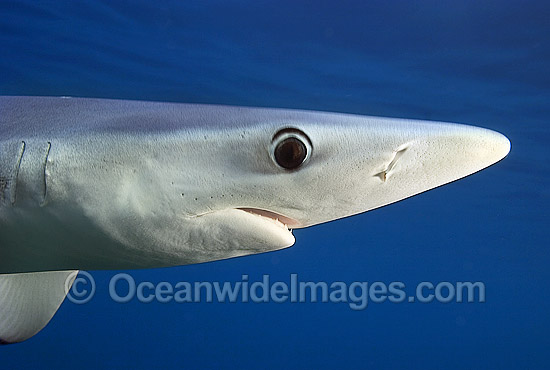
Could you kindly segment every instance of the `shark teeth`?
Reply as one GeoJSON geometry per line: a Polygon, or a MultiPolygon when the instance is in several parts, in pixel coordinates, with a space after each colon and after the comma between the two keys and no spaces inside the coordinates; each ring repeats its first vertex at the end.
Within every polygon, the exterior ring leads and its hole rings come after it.
{"type": "MultiPolygon", "coordinates": [[[[253,216],[259,217],[276,225],[290,232],[292,232],[292,230],[288,225],[287,223],[283,222],[278,218],[280,217],[270,217],[267,212],[266,212],[259,210],[256,213],[254,209],[247,208],[245,209],[239,209],[251,214],[255,215],[253,216]]],[[[273,214],[272,212],[269,213],[273,214]]]]}
{"type": "Polygon", "coordinates": [[[262,209],[252,208],[237,208],[241,210],[269,220],[274,223],[288,230],[290,230],[295,227],[300,225],[298,221],[289,217],[282,215],[272,211],[262,209]]]}

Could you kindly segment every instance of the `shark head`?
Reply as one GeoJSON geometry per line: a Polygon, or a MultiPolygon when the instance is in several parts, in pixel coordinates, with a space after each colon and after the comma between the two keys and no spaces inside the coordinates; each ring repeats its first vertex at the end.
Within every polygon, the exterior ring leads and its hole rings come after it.
{"type": "Polygon", "coordinates": [[[506,156],[510,149],[510,141],[501,134],[490,130],[466,125],[315,112],[276,110],[252,110],[238,113],[239,127],[205,132],[186,154],[180,168],[193,169],[183,175],[177,182],[187,188],[180,200],[185,214],[199,222],[205,230],[215,230],[213,238],[246,250],[257,245],[265,245],[268,250],[286,247],[295,243],[290,229],[302,228],[365,212],[389,204],[467,176],[493,164],[506,156]]]}
{"type": "Polygon", "coordinates": [[[306,227],[368,211],[403,199],[474,173],[502,159],[510,151],[510,141],[500,133],[464,125],[290,110],[228,107],[90,99],[72,99],[21,97],[0,97],[0,286],[0,306],[8,309],[0,312],[0,345],[25,340],[45,326],[62,302],[79,269],[112,269],[158,267],[204,262],[280,249],[295,244],[291,229],[306,227]]]}
{"type": "Polygon", "coordinates": [[[106,269],[167,266],[209,261],[285,248],[296,242],[291,230],[319,224],[375,209],[467,176],[493,164],[507,155],[511,145],[506,137],[493,131],[467,125],[293,110],[123,101],[116,100],[4,97],[0,137],[7,139],[5,173],[8,179],[17,167],[16,186],[4,188],[4,199],[13,199],[10,207],[0,207],[0,222],[6,223],[2,244],[15,246],[3,252],[13,256],[0,261],[1,271],[18,272],[63,269],[106,269]],[[22,253],[19,244],[25,244],[29,255],[22,253]]]}

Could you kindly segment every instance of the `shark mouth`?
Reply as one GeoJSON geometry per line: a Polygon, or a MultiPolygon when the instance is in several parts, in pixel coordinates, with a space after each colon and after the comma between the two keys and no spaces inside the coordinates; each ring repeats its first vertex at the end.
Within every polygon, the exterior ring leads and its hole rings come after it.
{"type": "Polygon", "coordinates": [[[254,215],[269,219],[285,228],[290,229],[296,228],[300,227],[300,223],[296,220],[286,216],[277,213],[272,211],[262,209],[252,208],[236,208],[238,209],[254,215]]]}

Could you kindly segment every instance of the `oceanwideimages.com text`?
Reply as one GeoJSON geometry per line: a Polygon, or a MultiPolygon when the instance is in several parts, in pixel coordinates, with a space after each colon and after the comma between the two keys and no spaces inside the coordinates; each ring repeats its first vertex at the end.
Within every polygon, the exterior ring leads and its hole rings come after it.
{"type": "MultiPolygon", "coordinates": [[[[371,303],[379,304],[386,302],[397,303],[412,302],[427,303],[435,302],[444,303],[485,303],[485,284],[481,282],[420,282],[411,289],[402,281],[384,282],[370,282],[360,281],[348,282],[302,281],[297,274],[291,274],[287,280],[272,281],[270,275],[263,275],[261,279],[252,279],[247,275],[242,275],[240,281],[229,282],[209,281],[194,282],[180,281],[175,283],[166,281],[154,283],[149,281],[136,281],[129,273],[118,273],[110,279],[108,289],[111,299],[118,303],[127,303],[133,301],[144,303],[156,302],[165,303],[195,303],[206,302],[233,303],[237,302],[250,303],[335,303],[346,304],[353,310],[364,310],[371,303]]],[[[75,303],[87,303],[95,294],[95,282],[89,273],[81,272],[68,292],[68,299],[75,303]]]]}

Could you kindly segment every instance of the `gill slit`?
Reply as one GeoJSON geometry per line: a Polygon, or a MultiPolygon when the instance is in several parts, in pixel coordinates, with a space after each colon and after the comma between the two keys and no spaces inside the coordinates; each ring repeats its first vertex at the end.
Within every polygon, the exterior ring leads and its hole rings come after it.
{"type": "Polygon", "coordinates": [[[11,193],[11,198],[10,200],[12,205],[15,205],[17,198],[17,192],[18,178],[21,164],[24,153],[25,153],[26,145],[25,141],[21,141],[21,147],[18,159],[15,166],[15,170],[13,186],[13,190],[11,193]]]}
{"type": "Polygon", "coordinates": [[[47,150],[44,162],[43,169],[43,182],[44,180],[43,189],[43,198],[41,204],[40,202],[40,206],[44,206],[46,205],[47,193],[47,168],[48,158],[50,153],[51,147],[51,142],[47,142],[47,150]]]}

